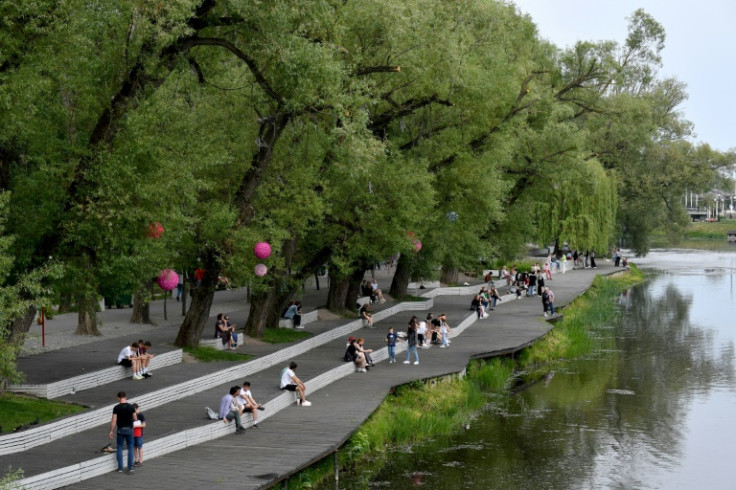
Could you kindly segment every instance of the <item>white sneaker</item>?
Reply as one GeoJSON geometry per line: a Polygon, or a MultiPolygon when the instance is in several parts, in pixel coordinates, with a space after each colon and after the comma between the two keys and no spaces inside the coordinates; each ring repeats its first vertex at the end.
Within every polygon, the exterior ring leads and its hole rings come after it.
{"type": "Polygon", "coordinates": [[[419,365],[419,361],[415,361],[414,364],[415,365],[419,365]]]}
{"type": "Polygon", "coordinates": [[[307,407],[312,405],[311,402],[305,400],[302,404],[301,403],[302,407],[307,407]]]}
{"type": "Polygon", "coordinates": [[[447,348],[447,346],[445,345],[441,345],[440,348],[447,348]]]}
{"type": "Polygon", "coordinates": [[[411,361],[407,360],[402,363],[404,364],[410,364],[410,362],[411,361]]]}
{"type": "Polygon", "coordinates": [[[145,379],[140,375],[136,374],[132,376],[132,379],[135,380],[140,380],[145,379]]]}

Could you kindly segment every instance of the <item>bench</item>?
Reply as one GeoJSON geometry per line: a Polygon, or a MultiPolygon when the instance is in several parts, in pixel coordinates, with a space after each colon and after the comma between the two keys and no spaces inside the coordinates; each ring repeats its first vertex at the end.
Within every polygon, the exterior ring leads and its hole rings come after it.
{"type": "MultiPolygon", "coordinates": [[[[301,321],[301,325],[304,326],[304,325],[318,321],[318,310],[314,310],[307,313],[302,314],[301,321]]],[[[279,322],[279,327],[284,328],[292,328],[293,326],[292,320],[287,318],[282,318],[279,322]]]]}
{"type": "MultiPolygon", "coordinates": [[[[72,393],[114,382],[132,376],[131,369],[119,365],[115,365],[108,368],[87,373],[47,384],[13,384],[8,387],[8,391],[19,393],[25,393],[48,399],[54,399],[72,393]]],[[[150,363],[150,370],[162,368],[182,362],[182,349],[175,349],[155,356],[150,363]]]]}

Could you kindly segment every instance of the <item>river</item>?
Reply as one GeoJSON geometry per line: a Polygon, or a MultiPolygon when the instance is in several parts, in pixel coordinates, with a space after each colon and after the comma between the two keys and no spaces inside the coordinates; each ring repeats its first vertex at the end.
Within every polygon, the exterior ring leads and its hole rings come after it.
{"type": "Polygon", "coordinates": [[[511,396],[496,399],[461,433],[449,439],[429,441],[391,451],[383,468],[376,474],[355,474],[339,483],[341,488],[514,489],[573,489],[606,488],[647,489],[736,488],[736,465],[732,451],[736,443],[735,343],[736,339],[736,253],[681,251],[654,251],[647,258],[635,260],[642,269],[656,270],[645,283],[621,294],[619,320],[595,331],[602,347],[586,358],[559,364],[545,380],[511,396]]]}

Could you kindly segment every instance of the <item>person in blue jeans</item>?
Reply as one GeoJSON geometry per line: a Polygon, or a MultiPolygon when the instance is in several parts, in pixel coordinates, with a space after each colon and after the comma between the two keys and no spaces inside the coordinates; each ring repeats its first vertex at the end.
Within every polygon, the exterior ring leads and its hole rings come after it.
{"type": "Polygon", "coordinates": [[[417,350],[417,320],[416,316],[412,316],[409,325],[407,333],[407,341],[408,345],[407,350],[407,358],[404,362],[404,364],[410,364],[411,354],[413,352],[415,359],[414,365],[419,365],[419,360],[417,350]]]}
{"type": "Polygon", "coordinates": [[[128,455],[128,468],[129,472],[134,472],[134,438],[133,423],[137,418],[134,407],[127,402],[127,397],[126,393],[121,391],[117,395],[119,403],[113,409],[110,427],[109,438],[112,439],[116,426],[117,428],[117,472],[123,472],[123,446],[127,443],[128,455]]]}
{"type": "Polygon", "coordinates": [[[389,359],[389,363],[395,363],[395,348],[398,336],[396,332],[394,331],[393,327],[389,327],[386,339],[388,351],[389,359]]]}

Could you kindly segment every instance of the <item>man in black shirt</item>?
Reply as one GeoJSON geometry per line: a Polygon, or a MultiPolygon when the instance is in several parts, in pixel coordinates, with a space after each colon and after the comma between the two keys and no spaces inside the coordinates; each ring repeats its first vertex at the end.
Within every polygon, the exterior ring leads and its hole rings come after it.
{"type": "Polygon", "coordinates": [[[127,443],[128,455],[128,466],[129,472],[134,472],[134,457],[133,442],[134,444],[133,422],[137,419],[134,408],[131,404],[127,403],[127,397],[126,393],[121,391],[117,395],[119,402],[113,409],[113,413],[110,426],[109,438],[112,439],[115,428],[117,425],[117,461],[118,467],[117,472],[123,472],[123,445],[127,443]]]}

